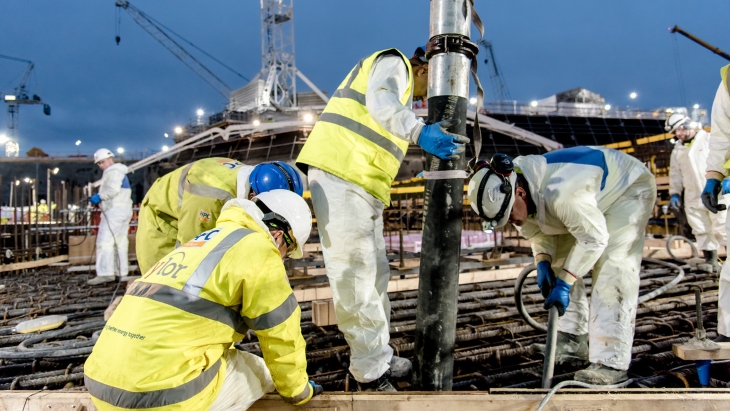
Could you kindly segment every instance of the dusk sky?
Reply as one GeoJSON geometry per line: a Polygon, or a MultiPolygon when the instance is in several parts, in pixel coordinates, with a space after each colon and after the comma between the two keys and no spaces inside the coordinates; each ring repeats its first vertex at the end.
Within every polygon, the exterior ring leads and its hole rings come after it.
{"type": "MultiPolygon", "coordinates": [[[[209,113],[221,111],[228,102],[137,25],[126,12],[121,12],[121,44],[115,45],[115,0],[3,0],[0,6],[0,54],[34,61],[35,70],[27,89],[52,105],[52,116],[44,116],[40,107],[21,106],[19,141],[22,154],[35,145],[52,155],[91,153],[101,146],[151,153],[172,142],[162,135],[191,120],[198,107],[209,113]],[[78,138],[83,142],[78,148],[74,144],[78,138]]],[[[667,28],[675,24],[730,53],[729,1],[568,0],[524,0],[492,1],[474,0],[485,25],[485,38],[492,42],[512,98],[524,103],[580,86],[601,94],[614,107],[634,106],[645,109],[696,104],[709,109],[720,80],[718,69],[729,62],[683,37],[667,33],[667,28]],[[683,102],[675,56],[677,45],[685,97],[683,102]],[[632,90],[639,94],[635,101],[628,99],[632,90]]],[[[332,92],[358,59],[382,48],[396,47],[410,55],[415,47],[428,41],[429,2],[424,0],[297,0],[294,5],[297,67],[324,91],[332,92]]],[[[251,79],[261,68],[261,34],[259,1],[253,0],[136,0],[132,4],[251,79]]],[[[11,93],[25,70],[24,64],[0,60],[0,92],[11,93]]],[[[236,90],[247,83],[210,60],[200,59],[236,90]]],[[[491,92],[483,51],[479,56],[481,77],[489,101],[491,92]]],[[[6,131],[6,113],[0,121],[0,135],[6,131]]],[[[300,81],[298,91],[308,91],[300,81]]]]}

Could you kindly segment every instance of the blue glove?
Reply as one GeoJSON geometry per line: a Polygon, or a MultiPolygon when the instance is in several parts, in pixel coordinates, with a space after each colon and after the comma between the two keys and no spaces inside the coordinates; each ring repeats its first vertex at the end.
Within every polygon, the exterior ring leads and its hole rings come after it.
{"type": "Polygon", "coordinates": [[[674,209],[677,210],[681,207],[681,200],[679,195],[677,194],[673,194],[670,199],[669,206],[674,209]]]}
{"type": "Polygon", "coordinates": [[[96,194],[94,194],[89,200],[93,205],[97,205],[98,204],[102,201],[98,193],[96,194]]]}
{"type": "Polygon", "coordinates": [[[701,196],[702,201],[705,207],[716,215],[718,211],[726,210],[726,205],[718,203],[718,196],[721,191],[721,184],[720,180],[709,178],[707,181],[701,196]]]}
{"type": "Polygon", "coordinates": [[[563,316],[569,304],[570,300],[569,296],[571,285],[559,278],[557,278],[555,287],[553,289],[550,295],[546,300],[544,304],[544,308],[548,310],[554,306],[558,308],[559,316],[563,316]]]}
{"type": "Polygon", "coordinates": [[[309,380],[309,383],[313,391],[313,393],[312,397],[316,396],[322,393],[323,391],[323,387],[320,385],[311,380],[309,380]]]}
{"type": "Polygon", "coordinates": [[[433,124],[425,125],[421,131],[417,144],[427,152],[443,160],[455,160],[459,158],[459,154],[465,151],[464,145],[470,141],[467,137],[462,136],[446,131],[447,128],[457,126],[461,120],[446,120],[433,124]]]}
{"type": "Polygon", "coordinates": [[[724,179],[722,182],[722,189],[721,193],[724,195],[726,194],[730,194],[730,179],[724,179]]]}
{"type": "Polygon", "coordinates": [[[537,282],[541,292],[544,298],[548,298],[554,286],[556,281],[556,277],[549,261],[546,260],[538,262],[537,267],[537,282]]]}

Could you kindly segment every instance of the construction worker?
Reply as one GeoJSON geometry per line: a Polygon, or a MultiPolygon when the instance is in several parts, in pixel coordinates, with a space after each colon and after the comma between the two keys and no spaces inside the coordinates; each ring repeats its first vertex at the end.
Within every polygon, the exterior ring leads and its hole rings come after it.
{"type": "Polygon", "coordinates": [[[184,410],[245,410],[256,400],[275,387],[284,400],[295,405],[304,404],[321,391],[322,387],[307,379],[305,345],[300,326],[300,308],[288,282],[282,260],[285,256],[300,258],[311,229],[311,214],[305,200],[288,190],[275,190],[260,194],[252,200],[233,198],[223,206],[215,228],[201,233],[163,258],[130,287],[107,323],[84,366],[85,384],[96,407],[101,410],[153,409],[159,411],[184,410]],[[250,328],[256,332],[264,358],[233,349],[233,343],[241,340],[250,328]]]}
{"type": "MultiPolygon", "coordinates": [[[[468,185],[468,197],[474,210],[492,227],[501,227],[510,222],[517,226],[524,238],[530,240],[536,263],[539,289],[546,299],[545,308],[557,307],[560,315],[557,354],[557,361],[591,361],[589,368],[576,372],[575,379],[586,383],[608,385],[626,380],[630,362],[639,285],[639,277],[645,229],[654,206],[657,192],[653,175],[639,160],[618,151],[600,147],[573,147],[544,154],[516,157],[513,163],[504,154],[496,155],[491,163],[481,164],[468,185]],[[593,268],[592,294],[589,308],[582,277],[593,268]]],[[[534,347],[537,352],[544,352],[544,345],[534,347]]]]}
{"type": "Polygon", "coordinates": [[[394,357],[389,342],[390,307],[387,290],[390,273],[383,234],[383,210],[390,202],[390,188],[410,144],[418,144],[426,151],[444,160],[458,158],[469,139],[446,131],[452,124],[444,122],[426,125],[411,109],[413,99],[425,100],[428,80],[428,64],[423,47],[410,59],[394,48],[376,52],[359,61],[334,93],[308,137],[296,163],[308,176],[313,206],[323,250],[323,255],[335,306],[339,329],[343,332],[351,351],[349,369],[362,390],[395,391],[386,372],[395,377],[405,376],[411,369],[410,360],[394,357]]]}
{"type": "Polygon", "coordinates": [[[137,236],[137,257],[141,272],[146,272],[165,255],[172,251],[176,245],[183,244],[200,233],[214,227],[222,206],[227,201],[233,198],[249,199],[258,194],[275,189],[286,189],[302,195],[303,187],[300,175],[293,166],[279,161],[263,163],[256,166],[250,166],[229,158],[208,158],[193,162],[157,179],[144,198],[140,208],[137,236]]]}
{"type": "Polygon", "coordinates": [[[105,147],[96,151],[94,155],[94,161],[103,171],[99,192],[93,195],[89,200],[94,205],[99,205],[102,213],[96,240],[96,277],[87,281],[89,285],[96,285],[114,281],[115,275],[124,276],[128,275],[128,234],[132,211],[131,187],[127,177],[128,167],[113,161],[114,154],[105,147]]]}
{"type": "MultiPolygon", "coordinates": [[[[684,209],[689,224],[696,239],[698,248],[703,251],[706,262],[712,266],[714,271],[719,272],[717,249],[726,242],[725,225],[725,213],[713,214],[703,205],[700,196],[702,187],[704,187],[709,149],[709,134],[683,114],[675,113],[667,118],[665,128],[666,132],[675,134],[677,141],[670,158],[670,168],[669,172],[670,180],[670,206],[678,211],[682,205],[682,195],[684,191],[684,209]]],[[[727,204],[723,198],[722,203],[727,204]]]]}
{"type": "MultiPolygon", "coordinates": [[[[709,141],[709,154],[707,160],[706,184],[701,195],[703,204],[713,213],[717,215],[719,211],[727,210],[727,206],[720,201],[720,194],[730,194],[730,181],[724,180],[728,175],[730,164],[730,82],[728,78],[729,64],[721,69],[721,82],[716,93],[712,108],[711,121],[711,131],[709,141]]],[[[719,285],[717,330],[719,335],[715,342],[730,342],[730,264],[725,263],[721,270],[719,285]]],[[[726,219],[726,230],[730,230],[730,219],[726,219]]]]}

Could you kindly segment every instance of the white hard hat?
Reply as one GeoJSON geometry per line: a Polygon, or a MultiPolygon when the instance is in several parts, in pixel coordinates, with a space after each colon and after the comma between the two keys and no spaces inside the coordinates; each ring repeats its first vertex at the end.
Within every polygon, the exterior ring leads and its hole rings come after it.
{"type": "Polygon", "coordinates": [[[312,216],[309,207],[304,199],[296,193],[288,190],[277,189],[259,194],[252,200],[261,208],[264,213],[264,223],[271,227],[280,228],[285,232],[285,241],[287,236],[293,235],[297,247],[287,255],[291,258],[298,259],[303,257],[303,246],[306,242],[310,234],[312,226],[312,216]]]}
{"type": "Polygon", "coordinates": [[[94,163],[98,163],[103,160],[108,158],[112,158],[115,156],[114,155],[110,150],[105,148],[102,148],[97,150],[94,154],[94,163]]]}
{"type": "Polygon", "coordinates": [[[485,166],[477,166],[477,170],[471,179],[468,186],[468,198],[472,209],[480,215],[491,228],[496,228],[505,226],[509,219],[510,213],[515,201],[515,189],[517,177],[516,173],[511,170],[512,165],[510,159],[509,168],[509,172],[500,173],[495,171],[487,162],[485,166]]]}
{"type": "Polygon", "coordinates": [[[665,126],[665,131],[669,133],[673,133],[681,126],[687,126],[686,123],[690,122],[690,118],[683,114],[677,113],[673,113],[670,117],[666,119],[665,126]]]}

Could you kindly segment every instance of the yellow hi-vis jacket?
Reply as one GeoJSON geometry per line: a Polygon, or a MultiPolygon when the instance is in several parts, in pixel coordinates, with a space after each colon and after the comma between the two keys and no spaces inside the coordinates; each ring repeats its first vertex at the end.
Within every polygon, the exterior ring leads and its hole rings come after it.
{"type": "Polygon", "coordinates": [[[378,124],[368,111],[366,105],[366,95],[370,71],[376,59],[383,54],[394,54],[402,57],[408,69],[409,87],[399,99],[404,106],[410,101],[413,90],[413,71],[409,60],[397,49],[389,49],[374,53],[357,64],[335,92],[317,121],[297,159],[297,164],[301,170],[307,170],[307,165],[316,167],[363,188],[386,205],[390,205],[390,188],[408,148],[409,142],[394,135],[378,124]]]}
{"type": "Polygon", "coordinates": [[[138,261],[141,272],[146,272],[165,255],[174,250],[175,246],[184,243],[204,231],[214,228],[222,207],[226,201],[237,196],[237,172],[243,167],[249,167],[238,161],[226,158],[209,158],[200,160],[179,168],[156,180],[144,198],[139,213],[136,249],[138,261]]]}
{"type": "Polygon", "coordinates": [[[280,254],[268,232],[240,206],[232,206],[222,212],[216,228],[202,233],[168,255],[129,287],[123,299],[107,323],[84,366],[85,384],[97,408],[102,411],[110,410],[153,409],[157,411],[182,410],[207,410],[217,397],[225,377],[226,364],[222,355],[251,328],[256,331],[264,358],[278,392],[288,402],[295,404],[307,402],[313,395],[306,371],[305,342],[301,334],[299,306],[288,283],[280,254]]]}

